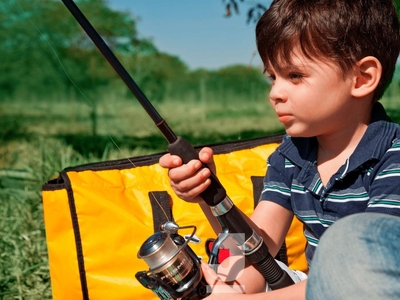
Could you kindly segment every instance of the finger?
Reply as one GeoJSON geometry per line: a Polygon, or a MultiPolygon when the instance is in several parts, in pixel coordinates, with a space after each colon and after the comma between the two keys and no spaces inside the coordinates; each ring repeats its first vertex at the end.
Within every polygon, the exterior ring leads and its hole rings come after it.
{"type": "Polygon", "coordinates": [[[208,283],[212,290],[212,294],[236,294],[237,292],[232,287],[228,285],[224,282],[221,279],[217,274],[208,264],[202,262],[201,266],[203,273],[203,275],[207,283],[208,283]]]}
{"type": "Polygon", "coordinates": [[[169,153],[166,154],[159,158],[159,164],[164,168],[171,168],[178,167],[182,165],[182,161],[180,157],[175,155],[172,155],[169,153]]]}
{"type": "MultiPolygon", "coordinates": [[[[210,172],[205,169],[202,169],[202,163],[198,160],[193,160],[188,163],[177,167],[171,168],[170,169],[168,173],[169,178],[175,183],[182,182],[188,179],[195,179],[195,181],[205,181],[205,179],[209,177],[210,173],[210,172]]],[[[188,187],[190,186],[186,187],[184,188],[190,188],[188,187]]]]}
{"type": "Polygon", "coordinates": [[[214,161],[213,150],[210,148],[206,147],[201,149],[199,153],[199,159],[205,164],[206,164],[209,169],[215,174],[216,174],[216,167],[214,161]]]}
{"type": "Polygon", "coordinates": [[[169,170],[168,175],[170,179],[170,184],[177,196],[185,200],[190,201],[204,191],[211,183],[210,179],[208,179],[211,173],[209,169],[205,168],[202,168],[202,164],[199,160],[194,160],[177,168],[173,168],[169,170]]]}
{"type": "Polygon", "coordinates": [[[203,200],[200,194],[206,190],[210,183],[209,184],[210,181],[209,180],[205,182],[205,183],[198,186],[197,187],[190,190],[184,191],[182,191],[174,187],[173,188],[176,195],[180,198],[187,201],[192,202],[199,203],[203,200]]]}
{"type": "Polygon", "coordinates": [[[208,164],[213,163],[213,151],[212,149],[208,147],[203,147],[199,152],[199,158],[203,163],[208,164]]]}
{"type": "Polygon", "coordinates": [[[224,284],[219,277],[215,271],[206,263],[202,263],[201,266],[203,273],[205,279],[209,285],[213,286],[217,284],[224,284]]]}
{"type": "Polygon", "coordinates": [[[170,183],[177,196],[185,200],[191,201],[194,198],[203,192],[210,185],[211,181],[208,177],[210,175],[210,171],[204,169],[194,176],[189,178],[182,181],[172,181],[172,179],[170,183]]]}

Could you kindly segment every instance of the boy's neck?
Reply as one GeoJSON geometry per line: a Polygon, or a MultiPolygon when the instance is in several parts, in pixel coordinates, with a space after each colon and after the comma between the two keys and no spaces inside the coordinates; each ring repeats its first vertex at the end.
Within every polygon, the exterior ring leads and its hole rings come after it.
{"type": "Polygon", "coordinates": [[[368,117],[364,117],[358,120],[352,120],[347,124],[346,124],[339,130],[331,134],[317,137],[318,145],[317,164],[317,168],[321,178],[321,179],[325,186],[329,180],[339,169],[353,153],[358,145],[367,129],[370,119],[370,113],[368,117]]]}
{"type": "Polygon", "coordinates": [[[318,165],[326,161],[334,159],[339,156],[343,155],[347,158],[352,154],[360,141],[366,130],[368,125],[366,124],[361,124],[357,128],[339,132],[328,136],[323,136],[317,137],[318,143],[318,150],[317,161],[318,165]]]}

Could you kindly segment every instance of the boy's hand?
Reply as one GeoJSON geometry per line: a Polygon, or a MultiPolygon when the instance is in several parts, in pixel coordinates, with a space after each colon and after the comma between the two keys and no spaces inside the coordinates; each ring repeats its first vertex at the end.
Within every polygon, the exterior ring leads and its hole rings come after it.
{"type": "Polygon", "coordinates": [[[231,297],[233,293],[234,294],[243,296],[244,295],[240,293],[224,282],[216,273],[207,263],[202,263],[201,266],[203,275],[209,286],[212,290],[212,294],[209,296],[205,298],[208,299],[222,299],[226,300],[226,297],[229,296],[231,300],[232,299],[237,299],[231,297]]]}
{"type": "Polygon", "coordinates": [[[199,160],[193,160],[186,164],[182,164],[181,158],[175,155],[166,154],[160,158],[159,162],[162,167],[169,169],[168,175],[170,179],[170,183],[172,188],[178,197],[186,201],[191,202],[198,203],[202,201],[202,198],[198,195],[201,193],[208,187],[211,182],[209,178],[211,173],[210,169],[215,173],[215,165],[213,159],[213,149],[206,147],[199,152],[199,160]],[[203,168],[203,163],[207,165],[211,169],[203,168]]]}

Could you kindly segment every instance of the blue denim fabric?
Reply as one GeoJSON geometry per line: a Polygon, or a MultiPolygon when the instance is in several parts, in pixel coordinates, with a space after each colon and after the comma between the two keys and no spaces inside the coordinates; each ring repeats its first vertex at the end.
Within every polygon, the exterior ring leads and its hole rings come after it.
{"type": "Polygon", "coordinates": [[[400,299],[400,217],[377,213],[361,213],[342,218],[327,230],[322,237],[311,264],[306,292],[306,300],[352,299],[350,300],[367,299],[379,300],[384,299],[400,299]]]}

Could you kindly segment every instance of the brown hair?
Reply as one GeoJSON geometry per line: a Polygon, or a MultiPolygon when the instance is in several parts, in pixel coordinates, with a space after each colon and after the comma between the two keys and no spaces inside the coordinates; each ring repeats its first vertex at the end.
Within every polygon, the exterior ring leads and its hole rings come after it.
{"type": "Polygon", "coordinates": [[[275,0],[259,20],[256,27],[256,38],[258,50],[265,67],[271,66],[279,71],[281,63],[291,65],[292,51],[297,46],[308,59],[327,60],[337,64],[344,74],[353,68],[358,61],[367,56],[375,56],[382,65],[382,77],[374,95],[374,100],[379,100],[392,79],[396,62],[400,49],[399,20],[392,0],[275,0]]]}

